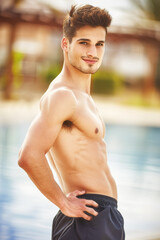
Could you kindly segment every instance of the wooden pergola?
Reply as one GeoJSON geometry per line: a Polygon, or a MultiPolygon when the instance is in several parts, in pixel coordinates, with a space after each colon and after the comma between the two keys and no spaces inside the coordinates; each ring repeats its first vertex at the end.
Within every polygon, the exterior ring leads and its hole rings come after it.
{"type": "MultiPolygon", "coordinates": [[[[108,36],[108,40],[115,43],[126,43],[136,41],[138,41],[145,46],[147,50],[146,53],[147,56],[150,61],[151,67],[151,71],[150,75],[147,76],[144,83],[144,93],[148,93],[151,90],[155,90],[155,84],[156,74],[157,74],[159,70],[160,58],[160,23],[159,25],[159,29],[157,26],[154,30],[154,28],[145,28],[133,27],[135,28],[128,27],[124,27],[114,26],[111,30],[108,36]]],[[[160,79],[158,79],[158,86],[160,89],[160,79]]]]}
{"type": "MultiPolygon", "coordinates": [[[[16,28],[17,24],[31,24],[35,25],[48,26],[51,28],[61,29],[64,16],[64,14],[53,10],[48,13],[44,13],[43,8],[42,10],[37,12],[31,11],[25,11],[21,11],[13,7],[8,8],[6,9],[2,9],[0,5],[0,27],[4,24],[8,24],[10,29],[8,49],[9,54],[10,53],[12,52],[12,47],[15,40],[16,28]]],[[[6,99],[10,99],[12,90],[13,82],[13,75],[12,70],[13,58],[11,53],[8,58],[6,73],[5,96],[6,99]]]]}

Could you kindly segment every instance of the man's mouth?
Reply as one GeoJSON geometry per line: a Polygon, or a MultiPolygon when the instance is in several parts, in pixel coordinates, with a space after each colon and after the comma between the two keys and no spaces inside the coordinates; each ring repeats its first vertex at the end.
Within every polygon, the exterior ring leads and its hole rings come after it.
{"type": "Polygon", "coordinates": [[[92,58],[94,59],[83,57],[82,56],[82,60],[91,65],[96,64],[94,63],[98,62],[98,58],[94,58],[96,59],[92,58]]]}

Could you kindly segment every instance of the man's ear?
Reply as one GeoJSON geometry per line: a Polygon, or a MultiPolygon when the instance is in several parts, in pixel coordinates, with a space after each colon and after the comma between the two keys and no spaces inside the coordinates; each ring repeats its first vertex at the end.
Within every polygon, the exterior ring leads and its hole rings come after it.
{"type": "Polygon", "coordinates": [[[63,50],[67,52],[68,50],[68,42],[69,42],[67,38],[63,37],[61,42],[61,46],[63,50]]]}

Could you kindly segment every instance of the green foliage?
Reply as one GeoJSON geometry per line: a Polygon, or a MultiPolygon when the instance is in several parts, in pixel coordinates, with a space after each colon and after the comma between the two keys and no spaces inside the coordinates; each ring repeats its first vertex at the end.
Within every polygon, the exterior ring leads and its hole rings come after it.
{"type": "Polygon", "coordinates": [[[160,0],[142,0],[144,1],[140,0],[130,0],[136,7],[140,9],[146,13],[149,19],[153,19],[159,21],[160,21],[160,0]]]}
{"type": "MultiPolygon", "coordinates": [[[[13,85],[15,88],[19,88],[21,86],[22,82],[22,76],[21,72],[22,68],[22,63],[24,56],[24,54],[22,53],[13,51],[11,54],[12,64],[11,69],[12,67],[13,81],[13,85]]],[[[7,72],[5,70],[4,72],[0,79],[0,88],[5,89],[7,88],[8,83],[7,78],[8,80],[7,76],[7,72]]]]}
{"type": "Polygon", "coordinates": [[[154,19],[158,21],[160,21],[160,1],[158,0],[148,0],[148,5],[149,7],[148,8],[150,12],[151,12],[154,19]]]}
{"type": "Polygon", "coordinates": [[[114,72],[102,70],[99,70],[95,75],[94,73],[93,80],[93,93],[104,94],[114,94],[122,88],[123,84],[123,80],[122,76],[121,76],[114,72]]]}
{"type": "Polygon", "coordinates": [[[40,76],[43,81],[48,84],[59,74],[61,70],[61,66],[58,64],[47,64],[46,66],[42,67],[42,68],[39,73],[40,76]]]}
{"type": "Polygon", "coordinates": [[[19,88],[21,86],[22,82],[21,69],[22,71],[22,62],[24,58],[24,54],[20,52],[17,52],[13,51],[12,54],[13,63],[12,66],[13,79],[13,83],[15,88],[19,88]]]}

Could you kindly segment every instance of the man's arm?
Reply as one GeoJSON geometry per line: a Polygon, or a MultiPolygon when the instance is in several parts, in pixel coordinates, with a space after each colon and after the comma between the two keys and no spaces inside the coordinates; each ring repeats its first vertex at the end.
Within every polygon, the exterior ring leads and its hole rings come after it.
{"type": "Polygon", "coordinates": [[[89,220],[92,218],[83,212],[85,211],[93,215],[97,215],[97,212],[93,210],[94,209],[85,205],[97,207],[97,205],[93,200],[78,199],[76,196],[86,193],[83,191],[75,191],[71,193],[66,197],[54,179],[52,172],[49,166],[45,155],[53,145],[61,129],[63,122],[66,120],[72,119],[72,117],[76,108],[77,104],[76,100],[74,96],[71,91],[65,90],[57,90],[50,94],[43,100],[40,114],[36,118],[31,125],[28,132],[21,149],[18,163],[27,173],[31,179],[41,192],[52,202],[59,207],[64,214],[71,217],[82,217],[87,220],[89,220]]]}

